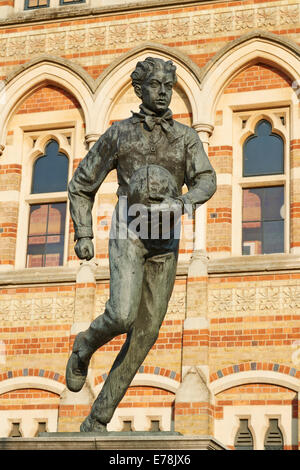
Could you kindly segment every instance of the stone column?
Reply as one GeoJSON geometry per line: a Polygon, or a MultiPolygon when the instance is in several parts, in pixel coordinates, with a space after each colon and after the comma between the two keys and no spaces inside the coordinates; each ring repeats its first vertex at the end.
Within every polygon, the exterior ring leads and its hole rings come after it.
{"type": "Polygon", "coordinates": [[[74,322],[71,331],[71,335],[76,335],[80,331],[85,330],[90,324],[94,317],[96,286],[95,273],[97,265],[92,261],[83,261],[80,265],[76,278],[75,308],[74,315],[74,322]]]}
{"type": "MultiPolygon", "coordinates": [[[[206,250],[206,213],[207,215],[206,203],[197,208],[195,214],[195,232],[194,251],[201,250],[206,250]]],[[[212,134],[213,130],[213,125],[207,124],[195,123],[197,124],[193,124],[193,128],[196,130],[203,144],[204,149],[208,155],[209,138],[212,134]]]]}
{"type": "MultiPolygon", "coordinates": [[[[75,338],[78,333],[87,329],[94,317],[95,309],[96,281],[95,279],[96,263],[92,261],[82,261],[78,270],[76,278],[75,303],[74,308],[74,321],[70,333],[70,355],[75,338]]],[[[79,393],[73,393],[66,388],[60,398],[58,426],[59,432],[64,432],[75,431],[74,426],[78,426],[77,432],[81,424],[85,417],[89,414],[91,406],[95,398],[92,391],[93,379],[93,369],[89,366],[88,376],[85,385],[79,393]]]]}
{"type": "Polygon", "coordinates": [[[90,133],[85,135],[85,140],[87,144],[89,149],[92,148],[92,147],[97,140],[99,139],[100,135],[101,134],[95,133],[90,133]]]}
{"type": "MultiPolygon", "coordinates": [[[[208,272],[207,273],[208,258],[206,252],[206,207],[203,205],[196,210],[194,252],[189,266],[187,282],[187,305],[186,318],[184,326],[183,366],[184,367],[195,365],[203,364],[207,365],[208,361],[207,355],[208,341],[207,301],[207,294],[208,272]],[[189,341],[192,336],[193,340],[189,341]],[[200,350],[202,351],[199,356],[200,350]]],[[[209,138],[213,130],[213,126],[206,124],[194,124],[193,127],[198,133],[206,152],[208,152],[208,148],[209,138]]]]}
{"type": "MultiPolygon", "coordinates": [[[[206,253],[206,205],[202,205],[196,210],[195,219],[195,236],[194,249],[188,272],[187,281],[186,317],[183,328],[182,371],[183,381],[176,395],[175,406],[175,430],[183,433],[210,434],[212,426],[210,407],[210,396],[204,378],[208,374],[209,323],[207,315],[208,257],[206,253]]],[[[213,127],[205,124],[197,124],[192,127],[197,131],[207,154],[209,140],[213,127]]]]}
{"type": "MultiPolygon", "coordinates": [[[[18,222],[20,202],[19,203],[21,185],[22,167],[17,159],[17,155],[11,156],[8,149],[8,153],[1,158],[0,167],[0,251],[1,255],[0,260],[0,268],[5,270],[14,268],[16,264],[16,246],[18,222]]],[[[4,145],[0,144],[0,156],[3,154],[5,147],[4,145]]]]}
{"type": "Polygon", "coordinates": [[[174,415],[175,421],[175,431],[184,434],[190,434],[208,436],[213,434],[213,423],[210,394],[206,384],[206,380],[202,373],[195,367],[191,367],[186,373],[179,389],[176,394],[174,415]]]}

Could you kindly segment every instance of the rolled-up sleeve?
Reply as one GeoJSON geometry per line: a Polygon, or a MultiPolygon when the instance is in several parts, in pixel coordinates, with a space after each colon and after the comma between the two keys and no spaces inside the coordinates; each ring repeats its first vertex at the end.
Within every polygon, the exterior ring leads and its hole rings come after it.
{"type": "Polygon", "coordinates": [[[216,190],[216,175],[215,171],[210,163],[201,141],[196,131],[190,128],[186,136],[186,155],[185,182],[188,188],[188,192],[181,196],[179,196],[185,207],[185,212],[189,213],[195,209],[197,204],[203,204],[212,197],[216,190]]]}
{"type": "Polygon", "coordinates": [[[103,134],[89,151],[85,157],[80,163],[73,176],[68,186],[68,193],[70,204],[70,211],[74,226],[75,233],[74,238],[76,240],[80,238],[87,237],[93,238],[92,217],[92,209],[94,202],[95,195],[108,173],[116,167],[117,156],[116,149],[116,133],[113,125],[103,134]]]}

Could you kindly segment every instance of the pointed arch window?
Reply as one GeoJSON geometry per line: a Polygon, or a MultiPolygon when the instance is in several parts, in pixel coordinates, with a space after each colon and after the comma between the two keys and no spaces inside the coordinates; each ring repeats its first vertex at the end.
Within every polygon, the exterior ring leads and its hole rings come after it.
{"type": "Polygon", "coordinates": [[[68,157],[59,152],[59,145],[55,140],[51,140],[46,146],[44,155],[38,158],[35,162],[33,168],[32,186],[31,193],[33,194],[66,191],[68,178],[68,157]]]}
{"type": "Polygon", "coordinates": [[[254,133],[247,138],[243,145],[242,162],[242,255],[252,255],[280,253],[285,252],[285,203],[287,191],[284,170],[284,142],[282,136],[272,131],[272,124],[266,119],[262,119],[256,124],[254,133]]]}
{"type": "Polygon", "coordinates": [[[243,147],[243,177],[280,174],[284,172],[284,144],[281,136],[272,132],[272,127],[269,121],[262,119],[256,125],[254,134],[247,138],[243,147]]]}
{"type": "Polygon", "coordinates": [[[69,160],[67,156],[59,152],[59,145],[55,140],[51,140],[45,147],[45,154],[38,158],[33,165],[31,190],[31,194],[38,195],[44,200],[46,194],[47,202],[33,202],[30,204],[29,217],[29,224],[27,242],[27,267],[41,267],[58,266],[63,265],[65,237],[66,205],[66,201],[58,201],[57,195],[64,194],[67,190],[69,160]],[[56,194],[51,202],[51,193],[56,194]]]}

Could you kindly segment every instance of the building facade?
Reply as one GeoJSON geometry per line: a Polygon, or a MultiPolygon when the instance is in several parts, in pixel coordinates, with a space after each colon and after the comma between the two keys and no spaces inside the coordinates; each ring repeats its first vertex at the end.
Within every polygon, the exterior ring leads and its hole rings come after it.
{"type": "Polygon", "coordinates": [[[139,103],[130,84],[130,74],[138,61],[151,55],[175,62],[178,78],[171,105],[175,119],[197,130],[217,175],[217,192],[207,204],[197,209],[194,219],[184,215],[177,276],[170,304],[157,341],[133,381],[109,425],[109,430],[175,430],[185,434],[211,435],[231,449],[300,448],[300,412],[298,404],[300,381],[300,112],[300,4],[295,0],[198,1],[194,0],[78,0],[0,0],[0,411],[0,436],[31,437],[42,431],[77,431],[100,390],[124,337],[117,337],[93,355],[86,386],[77,394],[67,391],[64,372],[75,336],[102,312],[109,293],[108,236],[117,185],[116,173],[111,171],[98,192],[93,210],[95,258],[89,262],[80,262],[74,252],[74,231],[68,208],[67,184],[81,159],[111,123],[129,117],[131,110],[137,111],[139,103]]]}

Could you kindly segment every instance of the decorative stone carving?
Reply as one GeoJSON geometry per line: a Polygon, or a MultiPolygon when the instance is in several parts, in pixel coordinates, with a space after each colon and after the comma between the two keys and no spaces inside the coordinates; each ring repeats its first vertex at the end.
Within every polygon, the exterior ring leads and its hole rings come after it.
{"type": "Polygon", "coordinates": [[[227,32],[232,30],[233,28],[233,16],[231,12],[229,13],[220,13],[215,15],[214,20],[214,32],[227,32]]]}
{"type": "Polygon", "coordinates": [[[8,39],[1,39],[0,42],[0,57],[4,57],[6,56],[7,40],[8,39]]]}
{"type": "Polygon", "coordinates": [[[278,309],[279,305],[279,288],[273,288],[267,287],[265,288],[259,288],[257,292],[258,296],[258,306],[259,310],[271,310],[278,309]]]}
{"type": "Polygon", "coordinates": [[[77,50],[85,48],[85,39],[86,35],[85,31],[80,30],[78,31],[72,31],[68,33],[68,49],[75,50],[77,50]]]}
{"type": "Polygon", "coordinates": [[[189,36],[189,22],[190,22],[189,18],[176,18],[172,20],[171,21],[170,29],[171,33],[172,38],[173,37],[177,37],[181,39],[183,39],[189,36]]]}
{"type": "Polygon", "coordinates": [[[24,37],[12,37],[8,42],[7,51],[7,55],[10,56],[19,56],[21,52],[21,50],[23,54],[26,49],[26,38],[24,37]]]}
{"type": "Polygon", "coordinates": [[[292,6],[288,6],[280,8],[280,12],[279,16],[281,25],[285,24],[292,25],[298,23],[299,19],[299,6],[297,5],[290,5],[292,6]]]}
{"type": "Polygon", "coordinates": [[[232,311],[233,303],[233,291],[230,289],[215,289],[217,290],[210,291],[209,294],[209,311],[216,312],[227,312],[232,311]]]}
{"type": "Polygon", "coordinates": [[[118,45],[121,43],[126,43],[127,37],[127,28],[128,28],[127,24],[119,24],[115,25],[109,26],[108,33],[108,41],[109,45],[114,45],[112,46],[118,45]]]}
{"type": "Polygon", "coordinates": [[[251,311],[255,310],[256,306],[256,289],[254,288],[249,288],[251,289],[246,289],[236,290],[236,310],[239,311],[251,311]]]}
{"type": "Polygon", "coordinates": [[[236,12],[235,19],[235,24],[236,30],[244,30],[255,27],[254,26],[254,11],[252,10],[247,10],[243,11],[240,11],[236,12]]]}
{"type": "Polygon", "coordinates": [[[53,53],[63,51],[65,48],[66,34],[67,33],[63,32],[62,33],[50,34],[47,39],[47,46],[49,51],[53,53]]]}
{"type": "Polygon", "coordinates": [[[134,23],[129,26],[129,33],[128,38],[129,42],[140,42],[145,41],[148,35],[148,24],[143,22],[144,23],[134,23]]]}
{"type": "Polygon", "coordinates": [[[72,321],[74,310],[74,298],[69,296],[62,296],[60,297],[34,297],[30,299],[24,299],[0,300],[0,318],[1,324],[11,323],[16,321],[27,322],[42,320],[63,320],[72,321]]]}
{"type": "Polygon", "coordinates": [[[169,36],[169,22],[166,20],[162,21],[155,21],[150,24],[150,33],[151,39],[163,39],[169,36]]]}
{"type": "Polygon", "coordinates": [[[31,36],[29,39],[28,51],[31,55],[34,54],[38,54],[45,51],[46,41],[46,36],[44,35],[37,35],[35,36],[31,36]]]}
{"type": "Polygon", "coordinates": [[[88,47],[97,47],[102,46],[105,44],[106,36],[106,28],[107,27],[103,26],[102,27],[94,28],[90,30],[89,29],[88,38],[88,47]]]}
{"type": "Polygon", "coordinates": [[[173,292],[173,293],[169,302],[167,314],[167,317],[173,316],[179,317],[179,316],[183,318],[185,317],[185,305],[186,301],[185,296],[185,292],[173,292]]]}
{"type": "Polygon", "coordinates": [[[143,42],[148,39],[158,41],[172,37],[178,37],[184,40],[195,37],[195,35],[205,35],[215,33],[227,33],[232,31],[243,32],[253,28],[273,29],[276,24],[285,25],[295,25],[299,23],[299,5],[295,3],[290,5],[272,5],[272,7],[242,10],[233,7],[231,11],[221,11],[215,10],[214,14],[205,13],[186,17],[172,15],[171,19],[162,19],[158,20],[154,17],[146,21],[141,21],[129,19],[127,23],[121,24],[117,21],[102,23],[89,27],[85,30],[78,26],[68,32],[58,30],[45,35],[15,36],[11,34],[2,36],[0,40],[0,57],[18,57],[23,56],[25,52],[30,55],[50,52],[59,55],[66,50],[78,51],[87,47],[92,50],[97,50],[103,46],[114,49],[120,44],[143,42]]]}
{"type": "Polygon", "coordinates": [[[258,19],[257,20],[257,25],[258,27],[262,27],[275,26],[276,22],[276,9],[274,8],[267,8],[263,9],[258,9],[257,14],[258,19]]]}
{"type": "Polygon", "coordinates": [[[283,308],[286,308],[294,310],[300,308],[300,288],[297,286],[293,286],[289,287],[287,286],[282,288],[282,298],[283,308]]]}
{"type": "Polygon", "coordinates": [[[300,285],[284,286],[272,287],[268,286],[260,287],[239,288],[225,289],[213,289],[208,291],[208,311],[214,314],[224,315],[224,312],[230,315],[237,314],[244,314],[258,312],[261,314],[268,314],[273,312],[288,311],[295,314],[299,314],[300,304],[300,285]]]}
{"type": "Polygon", "coordinates": [[[211,20],[211,16],[209,15],[201,15],[193,18],[192,29],[192,35],[201,34],[209,34],[211,30],[210,22],[211,20]]]}

